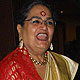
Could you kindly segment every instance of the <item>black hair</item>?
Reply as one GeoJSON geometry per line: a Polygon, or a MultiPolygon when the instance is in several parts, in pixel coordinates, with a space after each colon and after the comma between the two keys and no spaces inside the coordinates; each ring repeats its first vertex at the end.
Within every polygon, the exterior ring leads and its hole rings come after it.
{"type": "Polygon", "coordinates": [[[48,5],[50,4],[46,2],[42,0],[43,1],[39,0],[31,0],[33,1],[30,0],[26,2],[25,3],[21,9],[20,9],[18,14],[16,18],[16,24],[20,24],[22,27],[24,24],[25,19],[29,16],[28,15],[29,11],[36,5],[40,4],[41,5],[45,6],[50,10],[53,20],[55,20],[54,12],[53,11],[50,5],[48,5]]]}

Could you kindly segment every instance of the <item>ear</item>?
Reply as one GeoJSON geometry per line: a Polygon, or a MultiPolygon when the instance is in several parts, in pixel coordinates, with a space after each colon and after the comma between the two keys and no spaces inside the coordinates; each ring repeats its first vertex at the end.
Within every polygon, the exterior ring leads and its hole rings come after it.
{"type": "Polygon", "coordinates": [[[22,27],[19,23],[17,26],[17,30],[19,34],[22,32],[22,27]]]}

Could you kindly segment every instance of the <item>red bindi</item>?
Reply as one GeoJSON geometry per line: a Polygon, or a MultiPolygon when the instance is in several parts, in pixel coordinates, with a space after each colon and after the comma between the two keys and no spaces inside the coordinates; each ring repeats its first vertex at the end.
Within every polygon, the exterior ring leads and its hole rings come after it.
{"type": "Polygon", "coordinates": [[[47,15],[46,14],[46,12],[42,11],[39,13],[43,16],[47,15]]]}

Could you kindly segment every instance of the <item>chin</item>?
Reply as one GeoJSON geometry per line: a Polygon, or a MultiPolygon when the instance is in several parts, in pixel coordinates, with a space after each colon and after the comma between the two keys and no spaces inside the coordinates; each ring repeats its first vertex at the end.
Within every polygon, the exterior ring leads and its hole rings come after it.
{"type": "Polygon", "coordinates": [[[38,48],[46,50],[50,47],[47,45],[39,45],[38,48]]]}
{"type": "Polygon", "coordinates": [[[49,47],[50,43],[47,41],[38,41],[36,44],[36,45],[38,48],[47,50],[49,47]]]}

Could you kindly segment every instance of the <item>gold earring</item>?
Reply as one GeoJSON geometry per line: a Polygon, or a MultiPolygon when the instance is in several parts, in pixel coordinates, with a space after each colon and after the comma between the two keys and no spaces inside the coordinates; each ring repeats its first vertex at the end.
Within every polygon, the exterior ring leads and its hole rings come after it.
{"type": "Polygon", "coordinates": [[[22,37],[20,33],[19,35],[19,41],[23,40],[22,39],[22,37]]]}
{"type": "Polygon", "coordinates": [[[19,35],[19,44],[20,50],[23,46],[23,40],[20,32],[19,35]]]}
{"type": "Polygon", "coordinates": [[[51,42],[50,49],[51,50],[53,50],[53,46],[51,42]]]}
{"type": "Polygon", "coordinates": [[[23,41],[22,38],[19,44],[20,49],[22,49],[23,45],[23,41]]]}

